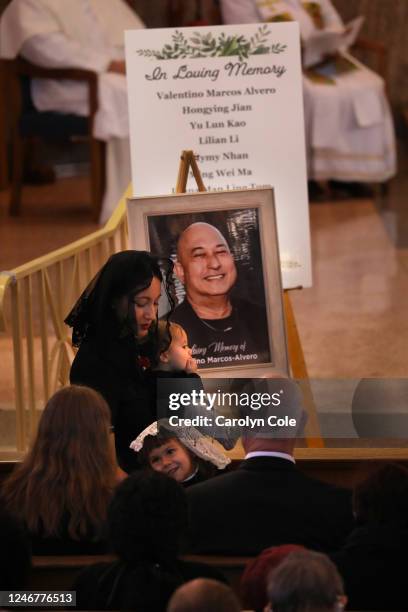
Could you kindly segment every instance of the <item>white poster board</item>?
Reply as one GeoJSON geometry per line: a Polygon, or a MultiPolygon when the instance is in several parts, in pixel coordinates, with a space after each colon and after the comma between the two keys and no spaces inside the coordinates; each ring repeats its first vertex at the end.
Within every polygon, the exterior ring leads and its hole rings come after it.
{"type": "MultiPolygon", "coordinates": [[[[207,190],[229,189],[273,185],[275,192],[283,288],[311,285],[311,264],[302,89],[299,28],[297,23],[278,23],[194,28],[127,31],[125,36],[130,122],[133,196],[165,195],[174,192],[181,150],[192,149],[196,156],[207,190]]],[[[187,190],[197,191],[196,183],[191,179],[187,190]]]]}

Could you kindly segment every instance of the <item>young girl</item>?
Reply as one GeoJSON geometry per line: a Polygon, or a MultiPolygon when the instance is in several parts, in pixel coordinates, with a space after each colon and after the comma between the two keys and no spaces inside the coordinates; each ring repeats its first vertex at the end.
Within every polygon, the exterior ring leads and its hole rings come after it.
{"type": "MultiPolygon", "coordinates": [[[[153,401],[154,415],[150,422],[168,417],[169,396],[170,392],[189,393],[194,390],[200,392],[203,388],[201,379],[197,372],[197,364],[188,345],[188,339],[185,331],[180,325],[160,319],[157,324],[156,332],[157,342],[157,353],[154,360],[153,368],[145,373],[145,383],[149,390],[149,394],[153,401]]],[[[199,429],[206,433],[205,429],[199,429]]]]}
{"type": "MultiPolygon", "coordinates": [[[[178,379],[177,388],[182,392],[190,392],[194,389],[199,392],[202,388],[201,378],[197,373],[197,364],[188,345],[188,339],[185,330],[178,324],[161,320],[157,326],[158,353],[155,367],[149,374],[147,378],[151,387],[151,395],[155,397],[158,420],[142,432],[130,446],[133,450],[140,452],[139,459],[142,464],[157,471],[162,471],[187,486],[205,480],[216,473],[216,468],[223,469],[231,461],[215,445],[213,439],[214,431],[212,427],[201,426],[199,430],[193,427],[171,427],[167,419],[159,417],[168,414],[169,394],[169,387],[161,386],[159,381],[165,379],[178,379]]],[[[234,444],[228,444],[228,439],[219,440],[225,448],[231,448],[234,444]]]]}
{"type": "Polygon", "coordinates": [[[174,375],[189,376],[199,377],[197,373],[197,365],[196,361],[192,356],[192,351],[188,344],[188,337],[183,327],[175,323],[162,320],[158,322],[157,332],[158,342],[158,352],[157,363],[154,372],[156,377],[174,377],[174,375]]]}
{"type": "Polygon", "coordinates": [[[230,463],[230,459],[217,447],[212,439],[202,434],[194,427],[172,427],[166,418],[153,423],[140,434],[131,444],[131,448],[139,454],[140,463],[144,466],[166,474],[186,487],[204,480],[214,475],[217,469],[222,470],[230,463]]]}

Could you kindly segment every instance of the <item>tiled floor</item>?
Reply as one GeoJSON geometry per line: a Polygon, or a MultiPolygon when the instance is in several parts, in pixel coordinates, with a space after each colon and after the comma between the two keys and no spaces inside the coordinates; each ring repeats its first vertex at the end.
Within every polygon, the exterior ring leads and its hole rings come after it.
{"type": "Polygon", "coordinates": [[[359,200],[336,202],[311,206],[312,243],[314,268],[314,284],[312,288],[293,293],[292,298],[310,377],[323,378],[398,377],[408,375],[408,253],[395,248],[381,218],[372,201],[359,200]]]}

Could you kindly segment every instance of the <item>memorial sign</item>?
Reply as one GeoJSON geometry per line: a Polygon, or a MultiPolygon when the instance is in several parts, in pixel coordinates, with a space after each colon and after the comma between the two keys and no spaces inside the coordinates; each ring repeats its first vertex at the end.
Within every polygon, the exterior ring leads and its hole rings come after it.
{"type": "MultiPolygon", "coordinates": [[[[209,191],[260,187],[270,185],[274,186],[283,287],[311,286],[310,246],[299,31],[297,23],[280,23],[196,28],[127,31],[126,36],[126,53],[129,101],[133,192],[136,197],[173,193],[180,152],[184,149],[191,149],[195,152],[204,183],[209,191]]],[[[195,182],[190,191],[196,191],[195,182]]]]}

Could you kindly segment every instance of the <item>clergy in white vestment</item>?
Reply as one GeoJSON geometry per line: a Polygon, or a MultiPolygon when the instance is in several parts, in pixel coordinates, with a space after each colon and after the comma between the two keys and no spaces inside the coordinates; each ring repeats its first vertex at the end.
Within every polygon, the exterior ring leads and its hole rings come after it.
{"type": "MultiPolygon", "coordinates": [[[[308,173],[310,179],[321,180],[332,179],[340,181],[384,182],[396,173],[396,157],[393,121],[386,95],[384,83],[381,77],[364,66],[349,54],[346,48],[338,48],[337,60],[323,61],[324,57],[319,58],[319,66],[305,68],[303,82],[308,173]]],[[[299,0],[221,0],[221,8],[224,22],[230,24],[287,21],[293,20],[299,22],[303,50],[318,31],[345,31],[345,27],[339,15],[329,0],[316,0],[312,3],[299,0]]]]}
{"type": "MultiPolygon", "coordinates": [[[[106,161],[107,183],[102,208],[100,222],[106,222],[130,181],[130,160],[129,129],[124,46],[124,30],[143,28],[144,24],[123,0],[12,0],[0,18],[0,57],[13,58],[19,55],[38,65],[54,68],[70,67],[91,70],[98,73],[98,87],[99,105],[94,124],[94,137],[106,141],[106,161]]],[[[55,111],[88,115],[88,97],[86,85],[74,81],[34,80],[32,82],[32,96],[35,107],[42,111],[55,111]]]]}

